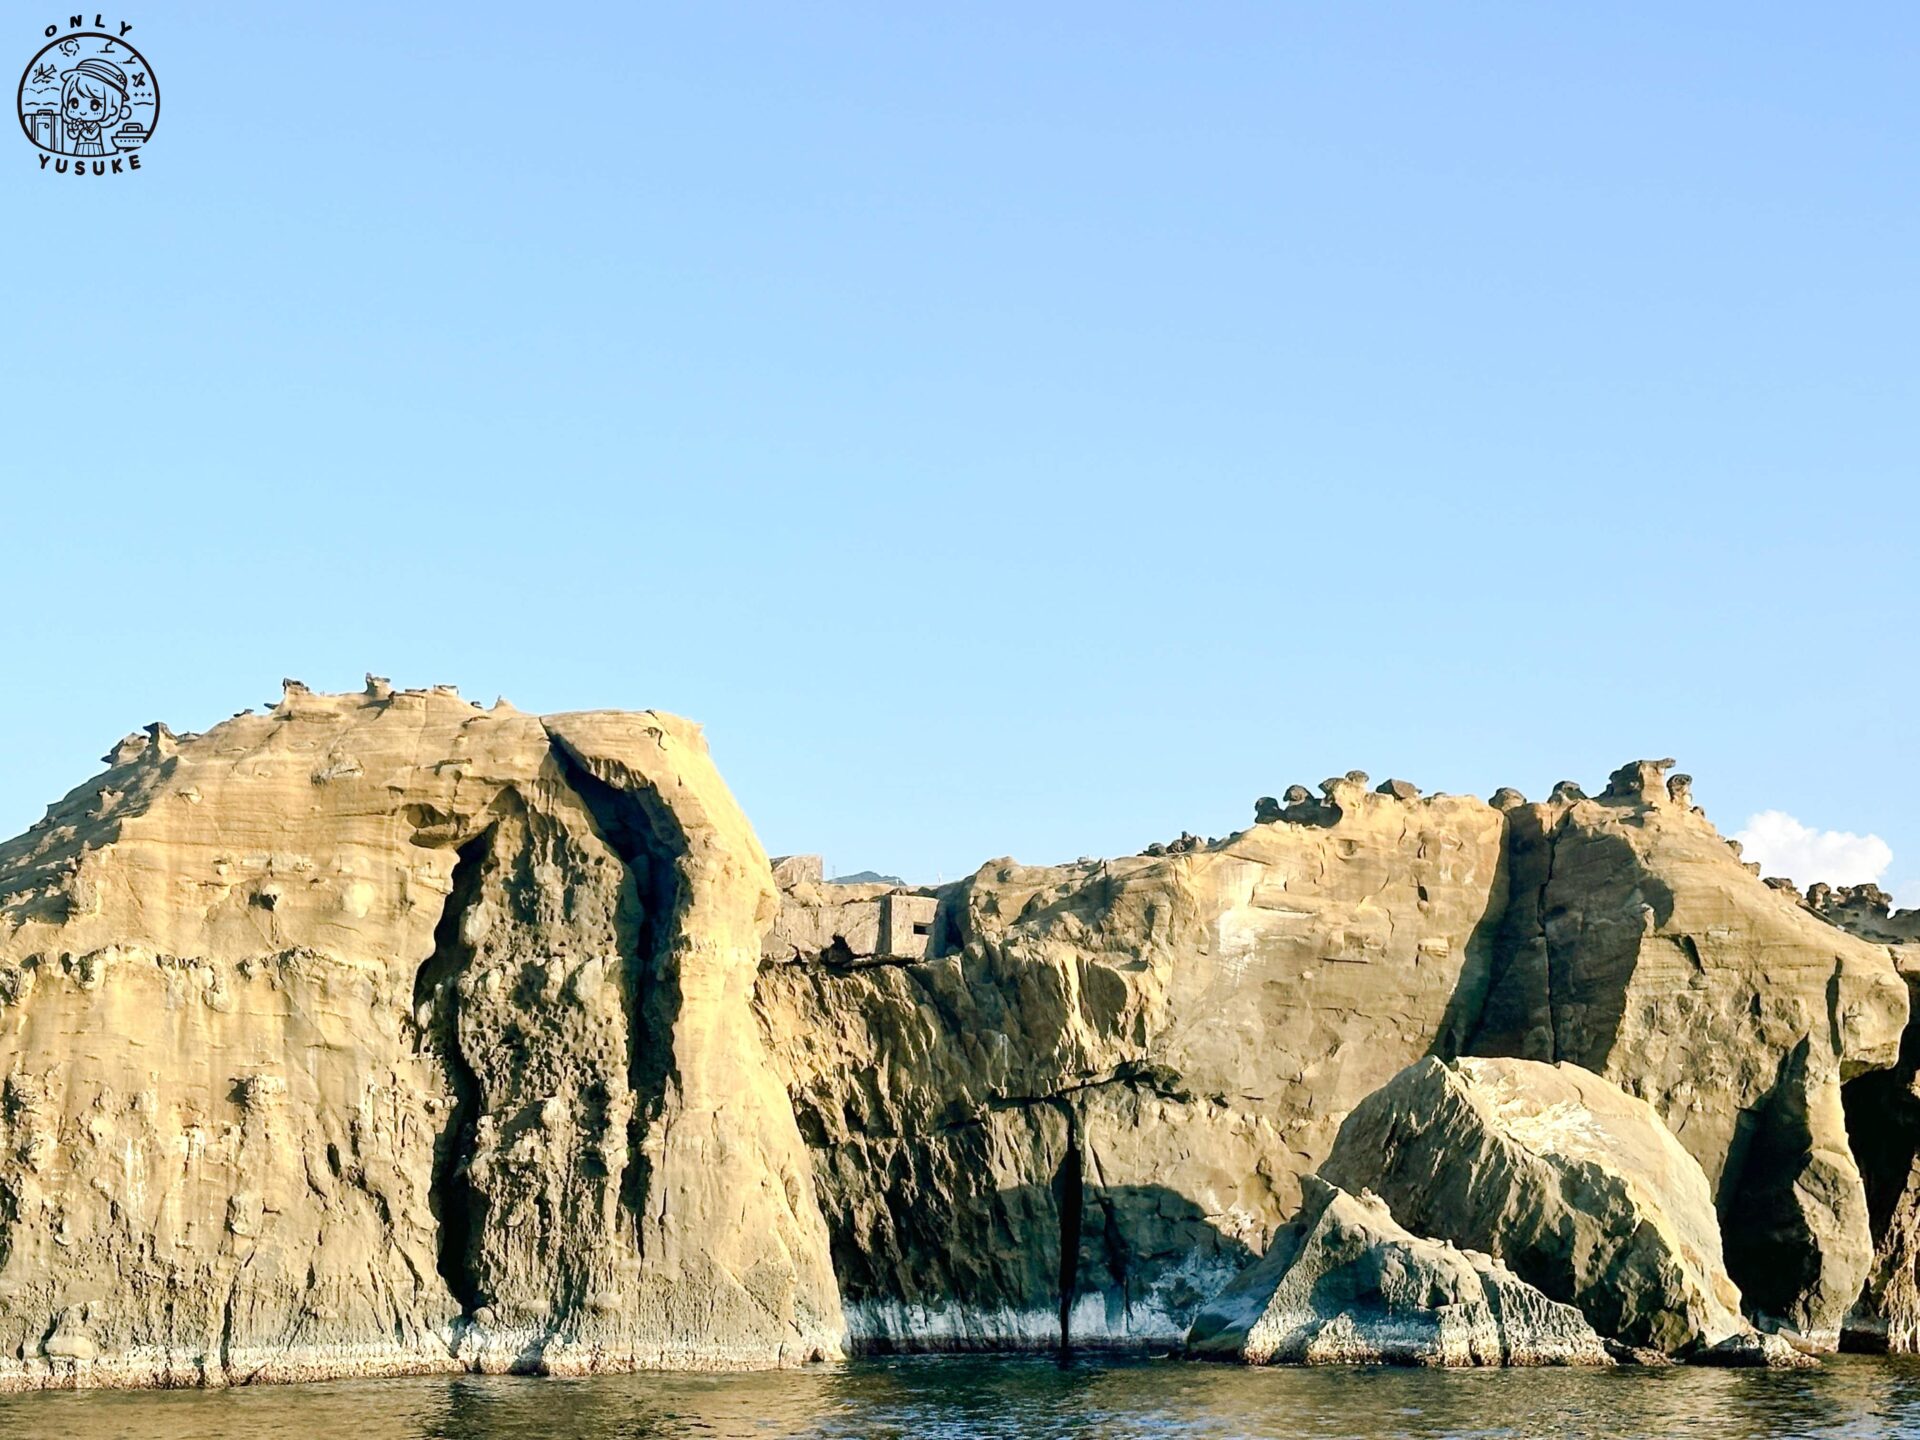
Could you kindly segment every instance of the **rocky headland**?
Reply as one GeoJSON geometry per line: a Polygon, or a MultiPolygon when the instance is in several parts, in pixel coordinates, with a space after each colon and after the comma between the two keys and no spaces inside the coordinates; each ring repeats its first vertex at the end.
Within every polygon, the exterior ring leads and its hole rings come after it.
{"type": "Polygon", "coordinates": [[[1592,797],[1564,782],[1548,797],[1431,795],[1354,772],[1257,802],[1248,829],[1060,867],[995,860],[950,886],[828,882],[808,856],[769,861],[691,724],[657,712],[537,716],[371,679],[364,693],[322,696],[290,681],[277,705],[190,736],[149,725],[0,855],[0,1386],[195,1385],[470,1369],[554,1372],[793,1365],[862,1351],[1130,1346],[1247,1362],[1383,1360],[1422,1364],[1800,1363],[1838,1347],[1920,1351],[1920,1039],[1907,1023],[1920,968],[1920,919],[1869,887],[1799,891],[1744,864],[1663,761],[1626,764],[1592,797]]]}

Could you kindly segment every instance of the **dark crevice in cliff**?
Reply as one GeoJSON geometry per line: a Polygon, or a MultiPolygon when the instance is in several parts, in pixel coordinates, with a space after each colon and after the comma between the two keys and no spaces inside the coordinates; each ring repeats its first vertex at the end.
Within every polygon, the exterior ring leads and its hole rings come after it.
{"type": "Polygon", "coordinates": [[[1742,1114],[1716,1199],[1727,1271],[1740,1290],[1749,1316],[1789,1318],[1801,1296],[1817,1281],[1821,1250],[1795,1192],[1815,1147],[1807,1098],[1809,1042],[1805,1040],[1782,1058],[1776,1082],[1760,1105],[1742,1114]]]}
{"type": "Polygon", "coordinates": [[[627,1077],[634,1103],[628,1125],[628,1159],[621,1183],[621,1204],[633,1228],[636,1246],[644,1248],[644,1215],[653,1177],[644,1142],[650,1127],[659,1119],[669,1087],[678,1080],[671,1042],[672,1026],[681,1006],[680,978],[673,950],[683,901],[680,863],[689,846],[677,819],[651,788],[622,789],[598,776],[555,735],[551,750],[568,783],[587,808],[600,835],[618,857],[631,878],[634,910],[622,926],[623,996],[629,1011],[627,1077]]]}
{"type": "Polygon", "coordinates": [[[1912,1343],[1911,1307],[1901,1299],[1913,1272],[1915,1193],[1920,1181],[1920,1111],[1913,1088],[1920,1069],[1920,1023],[1909,1023],[1902,1035],[1898,1061],[1891,1069],[1864,1073],[1842,1085],[1842,1103],[1849,1145],[1863,1179],[1878,1275],[1870,1279],[1857,1306],[1842,1326],[1841,1349],[1885,1353],[1898,1329],[1897,1345],[1912,1343]]]}
{"type": "Polygon", "coordinates": [[[1065,1082],[1042,1094],[993,1096],[978,1108],[934,1124],[927,1133],[939,1133],[980,1125],[992,1112],[1024,1109],[1039,1106],[1066,1106],[1066,1097],[1088,1091],[1115,1086],[1133,1087],[1162,1099],[1184,1104],[1191,1103],[1195,1096],[1179,1083],[1178,1073],[1169,1068],[1143,1061],[1123,1062],[1108,1073],[1065,1082]]]}
{"type": "Polygon", "coordinates": [[[217,1348],[219,1369],[230,1382],[232,1373],[232,1353],[238,1291],[237,1287],[229,1289],[222,1308],[221,1330],[217,1348]]]}
{"type": "Polygon", "coordinates": [[[1482,982],[1470,986],[1464,972],[1431,1052],[1447,1059],[1460,1054],[1517,1057],[1551,1062],[1561,1057],[1561,1018],[1554,1011],[1554,949],[1549,936],[1550,889],[1567,820],[1565,813],[1548,822],[1532,806],[1509,811],[1501,861],[1506,870],[1505,900],[1498,913],[1483,918],[1482,925],[1491,926],[1491,956],[1482,982]]]}
{"type": "Polygon", "coordinates": [[[435,1145],[429,1205],[438,1225],[436,1268],[466,1316],[486,1301],[477,1281],[476,1258],[483,1204],[469,1178],[467,1167],[474,1153],[480,1100],[478,1079],[462,1051],[459,1030],[459,983],[474,954],[462,935],[462,922],[478,897],[494,834],[491,827],[457,849],[450,892],[435,928],[432,951],[416,972],[413,990],[414,1013],[422,1046],[440,1059],[452,1100],[435,1145]]]}
{"type": "Polygon", "coordinates": [[[1063,1359],[1072,1355],[1071,1314],[1077,1296],[1081,1237],[1085,1205],[1082,1139],[1077,1112],[1069,1102],[1057,1102],[1066,1121],[1067,1131],[1066,1151],[1053,1182],[1053,1186],[1059,1219],[1059,1353],[1063,1359]]]}
{"type": "Polygon", "coordinates": [[[1849,1144],[1864,1182],[1872,1237],[1877,1247],[1885,1240],[1899,1202],[1907,1190],[1920,1150],[1920,1108],[1912,1088],[1920,1071],[1920,1023],[1909,1023],[1902,1035],[1898,1060],[1892,1068],[1864,1073],[1842,1085],[1842,1102],[1849,1144]]]}
{"type": "Polygon", "coordinates": [[[1548,924],[1549,892],[1553,878],[1559,837],[1565,825],[1564,816],[1545,832],[1544,841],[1546,858],[1545,871],[1535,897],[1535,910],[1538,938],[1542,959],[1545,1011],[1548,1027],[1548,1053],[1545,1058],[1550,1064],[1560,1059],[1560,1019],[1554,1008],[1554,968],[1555,960],[1548,924]]]}

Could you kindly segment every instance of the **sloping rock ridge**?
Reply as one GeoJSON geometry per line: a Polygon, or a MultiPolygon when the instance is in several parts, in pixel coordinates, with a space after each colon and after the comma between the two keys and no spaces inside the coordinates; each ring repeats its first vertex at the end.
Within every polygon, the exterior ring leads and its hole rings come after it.
{"type": "Polygon", "coordinates": [[[1629,765],[1594,799],[1567,784],[1537,806],[1506,790],[1487,802],[1349,774],[1260,803],[1250,828],[1213,842],[1189,835],[1134,856],[1043,868],[996,860],[956,885],[832,884],[803,856],[770,863],[689,723],[655,712],[536,716],[370,679],[364,694],[321,696],[289,681],[279,704],[189,737],[152,725],[0,854],[0,1385],[201,1384],[448,1369],[551,1371],[788,1365],[849,1350],[1182,1345],[1198,1313],[1267,1251],[1358,1105],[1423,1057],[1505,1056],[1582,1066],[1647,1104],[1699,1168],[1747,1314],[1818,1348],[1849,1324],[1903,1345],[1901,1208],[1914,1158],[1863,1089],[1899,1062],[1909,999],[1891,940],[1847,932],[1812,902],[1753,875],[1657,763],[1629,765]]]}

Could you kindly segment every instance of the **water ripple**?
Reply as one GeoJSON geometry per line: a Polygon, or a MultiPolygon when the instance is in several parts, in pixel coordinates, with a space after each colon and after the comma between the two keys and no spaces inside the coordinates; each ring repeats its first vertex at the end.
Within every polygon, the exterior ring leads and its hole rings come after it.
{"type": "Polygon", "coordinates": [[[1714,1440],[1920,1436],[1920,1363],[1842,1357],[1813,1372],[1694,1370],[1432,1372],[1366,1369],[1248,1369],[1163,1362],[1083,1362],[1065,1368],[1037,1359],[947,1358],[876,1360],[788,1373],[715,1376],[618,1376],[577,1380],[463,1377],[252,1388],[225,1392],[103,1392],[0,1397],[0,1434],[16,1440],[194,1440],[223,1436],[270,1440],[657,1440],[699,1436],[709,1440],[979,1440],[989,1436],[1032,1440],[1322,1440],[1429,1440],[1433,1437],[1565,1437],[1570,1440],[1704,1435],[1714,1440]]]}

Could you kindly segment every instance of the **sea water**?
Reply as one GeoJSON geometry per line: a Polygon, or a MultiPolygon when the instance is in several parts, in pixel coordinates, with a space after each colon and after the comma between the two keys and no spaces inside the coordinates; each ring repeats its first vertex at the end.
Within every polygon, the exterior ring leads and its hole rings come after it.
{"type": "Polygon", "coordinates": [[[774,1374],[613,1376],[578,1379],[467,1377],[341,1382],[214,1391],[46,1393],[0,1397],[0,1435],[10,1440],[202,1440],[206,1437],[302,1440],[725,1440],[788,1436],[838,1440],[969,1440],[973,1437],[1087,1437],[1091,1440],[1262,1437],[1606,1437],[1700,1436],[1709,1440],[1920,1435],[1920,1362],[1838,1356],[1816,1371],[1769,1372],[1695,1369],[1421,1371],[1365,1368],[1250,1368],[1169,1361],[1080,1360],[1066,1365],[1035,1358],[942,1357],[865,1360],[774,1374]]]}

